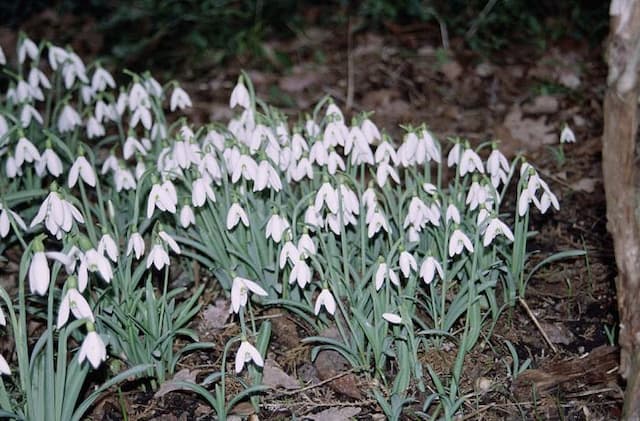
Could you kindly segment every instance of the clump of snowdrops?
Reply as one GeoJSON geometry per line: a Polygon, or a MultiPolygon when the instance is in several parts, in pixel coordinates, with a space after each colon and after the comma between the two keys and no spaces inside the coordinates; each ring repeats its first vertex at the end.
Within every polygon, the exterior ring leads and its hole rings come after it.
{"type": "Polygon", "coordinates": [[[358,114],[349,122],[332,99],[324,98],[312,112],[290,124],[282,113],[259,100],[246,74],[239,77],[228,104],[236,112],[232,121],[196,127],[183,118],[168,120],[167,115],[192,105],[188,94],[174,81],[162,87],[151,75],[125,72],[126,83],[117,86],[113,76],[97,62],[87,66],[72,50],[20,36],[15,56],[0,55],[8,87],[0,105],[0,218],[1,252],[21,256],[17,288],[1,288],[0,322],[15,345],[15,352],[0,357],[0,403],[3,413],[30,420],[79,420],[102,391],[133,375],[146,376],[152,389],[172,374],[181,355],[200,348],[218,347],[224,351],[222,367],[198,384],[182,382],[180,386],[197,392],[210,403],[222,420],[233,405],[249,396],[255,406],[262,391],[261,371],[270,341],[270,323],[255,317],[262,308],[277,306],[290,310],[320,333],[304,340],[319,350],[337,350],[365,383],[387,417],[398,420],[407,404],[417,401],[425,416],[450,418],[461,411],[465,396],[459,387],[465,355],[477,344],[483,327],[495,323],[502,312],[524,296],[529,214],[533,206],[543,213],[560,204],[533,166],[520,158],[509,163],[493,141],[474,147],[459,137],[440,143],[425,125],[403,127],[404,135],[396,140],[375,125],[372,114],[358,114]],[[227,293],[240,335],[225,344],[201,343],[188,325],[200,308],[201,287],[186,300],[183,288],[174,287],[171,268],[195,259],[227,293]],[[458,356],[447,378],[441,378],[420,356],[445,344],[454,346],[458,356]],[[233,397],[226,396],[227,377],[236,375],[245,384],[245,391],[233,397]],[[107,380],[87,395],[88,372],[99,369],[107,380]],[[512,184],[518,199],[515,210],[503,208],[504,194],[512,184]],[[176,352],[175,339],[189,337],[190,344],[176,352]],[[319,335],[330,326],[338,332],[338,338],[319,335]],[[33,332],[26,329],[33,320],[42,327],[33,332]],[[229,353],[234,362],[232,371],[226,368],[229,353]]]}

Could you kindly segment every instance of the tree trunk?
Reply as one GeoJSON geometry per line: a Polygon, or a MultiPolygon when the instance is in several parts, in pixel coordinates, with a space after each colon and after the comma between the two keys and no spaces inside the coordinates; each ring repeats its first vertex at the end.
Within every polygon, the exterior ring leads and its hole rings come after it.
{"type": "Polygon", "coordinates": [[[620,373],[627,382],[623,418],[627,420],[640,420],[640,202],[638,176],[636,169],[636,139],[638,123],[638,100],[639,96],[638,75],[640,59],[640,0],[613,0],[610,8],[611,22],[607,50],[607,62],[609,66],[606,92],[604,102],[603,169],[607,208],[608,229],[613,236],[615,256],[618,272],[616,280],[617,297],[620,320],[619,342],[621,347],[620,373]]]}

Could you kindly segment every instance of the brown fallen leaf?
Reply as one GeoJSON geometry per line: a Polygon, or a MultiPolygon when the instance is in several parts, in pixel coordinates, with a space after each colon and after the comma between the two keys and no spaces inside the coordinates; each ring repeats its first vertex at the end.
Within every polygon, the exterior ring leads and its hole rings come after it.
{"type": "Polygon", "coordinates": [[[279,82],[280,88],[285,91],[294,93],[301,92],[310,87],[316,84],[320,81],[320,75],[316,72],[309,71],[306,73],[298,73],[288,76],[282,77],[279,82]]]}
{"type": "MultiPolygon", "coordinates": [[[[318,354],[314,363],[319,378],[324,381],[339,375],[347,370],[349,365],[346,359],[336,351],[330,350],[321,350],[318,354]]],[[[347,373],[327,383],[334,391],[358,400],[362,398],[359,388],[357,377],[352,373],[347,373]]],[[[339,339],[339,334],[336,328],[328,328],[320,334],[322,336],[334,339],[339,339]]]]}
{"type": "Polygon", "coordinates": [[[300,339],[297,330],[297,326],[287,315],[287,313],[279,309],[271,309],[265,313],[271,317],[272,331],[277,342],[286,348],[295,348],[300,346],[300,339]]]}
{"type": "Polygon", "coordinates": [[[193,383],[195,384],[196,380],[196,372],[192,372],[191,370],[185,368],[175,373],[172,379],[164,382],[157,391],[154,395],[154,398],[160,398],[173,391],[179,390],[183,390],[183,387],[176,384],[179,381],[193,383]]]}
{"type": "Polygon", "coordinates": [[[533,102],[525,104],[522,109],[525,113],[538,114],[552,114],[557,112],[559,108],[559,103],[557,98],[553,96],[549,95],[541,95],[534,98],[533,102]]]}
{"type": "Polygon", "coordinates": [[[263,369],[263,376],[262,380],[263,384],[272,388],[284,387],[286,389],[296,389],[300,387],[299,383],[293,378],[283,371],[276,361],[271,358],[266,359],[263,369]]]}
{"type": "Polygon", "coordinates": [[[559,344],[569,345],[575,338],[574,334],[562,323],[552,323],[540,322],[541,327],[545,332],[552,343],[559,344]]]}
{"type": "Polygon", "coordinates": [[[497,127],[495,131],[497,136],[501,141],[507,155],[511,156],[523,150],[530,151],[534,151],[539,149],[545,145],[557,143],[557,134],[555,128],[545,122],[546,117],[542,116],[536,119],[528,118],[523,117],[523,113],[519,106],[514,106],[505,118],[503,124],[497,127]]]}
{"type": "Polygon", "coordinates": [[[338,407],[336,408],[329,408],[325,410],[315,414],[305,416],[305,419],[316,421],[347,421],[361,412],[361,408],[351,407],[338,407]]]}
{"type": "Polygon", "coordinates": [[[214,304],[207,306],[203,313],[203,318],[207,326],[213,329],[220,329],[224,328],[228,319],[230,315],[229,311],[230,305],[228,300],[221,299],[217,299],[214,304]]]}
{"type": "Polygon", "coordinates": [[[458,62],[454,60],[450,60],[443,64],[440,68],[440,70],[448,80],[452,82],[459,78],[463,72],[463,68],[458,62]]]}
{"type": "Polygon", "coordinates": [[[595,189],[595,186],[598,181],[597,179],[593,178],[582,178],[576,182],[571,184],[571,188],[575,190],[582,191],[588,193],[593,193],[595,189]]]}

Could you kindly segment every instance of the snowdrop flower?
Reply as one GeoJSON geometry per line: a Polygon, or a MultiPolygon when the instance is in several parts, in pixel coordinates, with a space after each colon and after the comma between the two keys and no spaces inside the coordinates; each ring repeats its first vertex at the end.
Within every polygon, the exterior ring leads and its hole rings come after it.
{"type": "Polygon", "coordinates": [[[336,303],[334,298],[332,294],[329,289],[324,288],[320,293],[316,299],[314,310],[315,315],[318,315],[323,305],[329,314],[334,315],[336,308],[336,303]]]}
{"type": "Polygon", "coordinates": [[[93,167],[83,155],[79,155],[72,166],[69,171],[68,186],[69,188],[73,188],[77,182],[79,177],[84,181],[84,183],[94,188],[96,184],[96,176],[93,167]]]}
{"type": "Polygon", "coordinates": [[[505,223],[501,221],[497,218],[492,218],[489,222],[484,235],[483,244],[486,248],[490,244],[497,235],[501,234],[511,241],[514,241],[514,236],[511,230],[505,223]]]}
{"type": "Polygon", "coordinates": [[[7,362],[3,356],[1,354],[0,356],[0,373],[3,374],[7,375],[11,375],[11,371],[9,366],[7,362]]]}
{"type": "Polygon", "coordinates": [[[181,226],[186,229],[190,225],[194,224],[195,226],[195,215],[193,210],[189,205],[185,204],[182,208],[180,212],[180,216],[179,217],[181,226]]]}
{"type": "Polygon", "coordinates": [[[162,211],[167,211],[171,213],[176,213],[177,197],[177,193],[174,187],[172,190],[173,184],[167,180],[161,185],[157,183],[153,185],[148,197],[147,210],[147,218],[151,218],[155,207],[162,211]]]}
{"type": "Polygon", "coordinates": [[[279,256],[279,266],[282,270],[289,261],[292,266],[299,260],[301,255],[298,249],[292,241],[287,241],[283,246],[279,256]]]}
{"type": "Polygon", "coordinates": [[[2,311],[2,307],[0,307],[0,325],[5,326],[6,326],[6,317],[3,310],[2,311]]]}
{"type": "Polygon", "coordinates": [[[115,241],[112,236],[108,233],[104,233],[99,242],[97,251],[104,256],[106,251],[106,254],[114,263],[117,262],[118,254],[118,247],[115,241]]]}
{"type": "Polygon", "coordinates": [[[42,242],[35,244],[34,250],[35,250],[31,259],[28,273],[30,292],[43,296],[46,294],[50,281],[50,271],[45,253],[42,249],[42,242]]]}
{"type": "Polygon", "coordinates": [[[423,129],[421,133],[420,140],[425,147],[427,156],[427,160],[432,160],[437,163],[441,163],[441,156],[439,147],[436,144],[436,142],[431,133],[427,129],[423,129]]]}
{"type": "Polygon", "coordinates": [[[428,285],[432,282],[437,271],[440,278],[444,280],[444,275],[443,270],[439,262],[432,256],[427,256],[423,262],[420,269],[420,275],[425,283],[428,285]]]}
{"type": "Polygon", "coordinates": [[[270,218],[267,224],[266,229],[266,238],[271,237],[275,243],[279,243],[281,240],[284,233],[290,226],[289,222],[283,217],[277,214],[273,214],[270,218]]]}
{"type": "Polygon", "coordinates": [[[130,134],[125,141],[123,148],[123,158],[126,160],[130,159],[136,152],[141,154],[142,156],[146,156],[147,152],[141,142],[133,136],[133,133],[130,134]]]}
{"type": "Polygon", "coordinates": [[[170,99],[170,111],[173,112],[177,109],[181,110],[188,107],[192,107],[192,103],[190,99],[188,94],[179,86],[175,86],[170,99]]]}
{"type": "Polygon", "coordinates": [[[529,190],[525,188],[526,189],[523,189],[518,199],[518,213],[521,217],[525,215],[529,209],[529,205],[532,200],[532,196],[530,195],[529,190]]]}
{"type": "Polygon", "coordinates": [[[276,192],[280,191],[282,189],[282,185],[281,181],[277,172],[273,166],[266,159],[260,162],[254,182],[253,192],[261,191],[268,187],[276,192]]]}
{"type": "Polygon", "coordinates": [[[378,166],[376,170],[376,181],[378,185],[383,189],[385,185],[389,176],[398,184],[400,184],[400,179],[394,167],[390,165],[388,161],[382,161],[378,166]]]}
{"type": "Polygon", "coordinates": [[[128,94],[125,98],[127,99],[127,104],[130,110],[135,110],[141,107],[150,107],[149,95],[146,89],[139,82],[135,82],[132,86],[128,94]]]}
{"type": "Polygon", "coordinates": [[[145,245],[144,241],[142,237],[138,232],[134,232],[129,239],[127,246],[126,255],[129,256],[133,252],[136,259],[139,260],[144,253],[145,249],[145,245]]]}
{"type": "Polygon", "coordinates": [[[326,165],[328,160],[328,152],[327,148],[323,142],[317,141],[311,146],[309,155],[309,159],[312,163],[316,163],[320,166],[326,165]]]}
{"type": "Polygon", "coordinates": [[[246,306],[248,298],[248,292],[250,291],[260,296],[266,296],[268,295],[266,291],[256,283],[243,277],[235,276],[232,283],[231,300],[232,308],[233,312],[238,313],[241,307],[246,306]]]}
{"type": "Polygon", "coordinates": [[[240,373],[243,369],[245,364],[248,362],[253,361],[257,366],[262,367],[264,366],[264,362],[262,357],[257,349],[247,341],[243,340],[237,352],[235,360],[235,369],[236,373],[240,373]]]}
{"type": "Polygon", "coordinates": [[[108,87],[115,89],[116,85],[114,80],[111,74],[101,66],[98,65],[92,77],[91,84],[91,89],[95,92],[102,92],[108,87]]]}
{"type": "Polygon", "coordinates": [[[86,122],[86,129],[87,137],[90,139],[103,136],[105,135],[105,129],[101,122],[96,118],[94,116],[90,116],[86,122]]]}
{"type": "Polygon", "coordinates": [[[229,105],[230,108],[234,108],[237,104],[238,105],[245,109],[250,109],[251,104],[249,92],[248,91],[242,82],[242,78],[239,78],[238,82],[234,88],[231,94],[229,105]]]}
{"type": "Polygon", "coordinates": [[[321,214],[312,203],[310,205],[305,212],[304,219],[305,224],[313,228],[319,228],[323,226],[323,219],[321,214]]]}
{"type": "Polygon", "coordinates": [[[48,45],[48,58],[49,64],[53,71],[57,71],[58,67],[62,64],[68,59],[68,55],[67,51],[60,47],[52,45],[48,45]]]}
{"type": "Polygon", "coordinates": [[[68,104],[65,104],[59,116],[57,124],[58,130],[62,133],[71,132],[77,126],[82,125],[82,121],[80,116],[76,110],[68,104]]]}
{"type": "Polygon", "coordinates": [[[179,246],[175,240],[166,232],[162,230],[158,232],[158,236],[170,247],[173,252],[177,254],[181,254],[181,250],[179,246]]]}
{"type": "Polygon", "coordinates": [[[388,266],[383,260],[379,265],[375,275],[375,285],[376,291],[379,291],[383,285],[385,280],[388,279],[394,284],[398,287],[400,284],[399,279],[396,273],[388,267],[388,266]]]}
{"type": "Polygon", "coordinates": [[[81,213],[74,205],[62,198],[56,190],[50,192],[41,205],[38,212],[30,224],[30,229],[44,221],[46,229],[58,239],[62,239],[62,232],[68,232],[72,229],[73,219],[79,223],[84,223],[84,219],[81,213]]]}
{"type": "Polygon", "coordinates": [[[378,164],[385,162],[389,164],[390,160],[395,166],[398,162],[397,154],[393,147],[389,142],[385,140],[376,148],[375,156],[375,162],[378,164]]]}
{"type": "Polygon", "coordinates": [[[447,223],[452,220],[455,224],[460,224],[461,218],[459,211],[455,205],[454,204],[450,204],[447,208],[445,220],[447,223]]]}
{"type": "Polygon", "coordinates": [[[314,178],[314,173],[312,164],[308,157],[304,155],[297,163],[293,162],[289,169],[288,175],[290,176],[292,180],[298,182],[306,177],[311,180],[314,178]]]}
{"type": "Polygon", "coordinates": [[[30,163],[39,161],[41,157],[36,147],[25,137],[21,136],[16,145],[15,150],[15,162],[18,168],[22,166],[24,162],[30,163]]]}
{"type": "Polygon", "coordinates": [[[116,191],[119,192],[123,190],[131,190],[135,189],[137,184],[133,175],[129,169],[119,168],[114,171],[114,179],[116,191]]]}
{"type": "Polygon", "coordinates": [[[486,168],[491,177],[491,182],[496,189],[501,181],[504,185],[506,183],[508,178],[508,174],[510,170],[509,164],[505,156],[496,148],[494,148],[488,158],[486,164],[486,168]]]}
{"type": "Polygon", "coordinates": [[[67,281],[74,285],[69,287],[66,293],[62,299],[59,307],[56,326],[59,330],[65,325],[69,318],[70,312],[71,312],[77,320],[86,319],[95,322],[94,316],[90,307],[83,295],[79,292],[75,286],[75,280],[73,282],[67,281]]]}
{"type": "Polygon", "coordinates": [[[448,167],[452,167],[454,165],[458,165],[461,159],[462,149],[462,147],[460,143],[455,143],[451,150],[450,150],[448,155],[447,162],[448,167]]]}
{"type": "Polygon", "coordinates": [[[245,154],[239,156],[237,163],[232,166],[227,167],[230,168],[232,173],[231,181],[235,184],[240,178],[242,175],[242,178],[248,181],[255,181],[258,175],[258,165],[252,157],[245,154]]]}
{"type": "Polygon", "coordinates": [[[5,238],[8,234],[11,227],[10,220],[10,216],[15,222],[23,231],[28,230],[22,218],[16,213],[0,204],[0,238],[5,238]]]}
{"type": "Polygon", "coordinates": [[[574,132],[571,129],[567,124],[565,124],[561,133],[560,138],[560,143],[575,143],[576,140],[574,132]]]}
{"type": "Polygon", "coordinates": [[[129,124],[131,128],[135,128],[140,122],[146,130],[150,130],[152,125],[152,117],[149,109],[140,105],[139,107],[135,109],[130,119],[129,124]]]}
{"type": "Polygon", "coordinates": [[[300,288],[305,288],[306,284],[310,282],[311,278],[311,272],[309,267],[305,260],[299,257],[295,263],[293,268],[290,273],[289,280],[289,285],[297,282],[300,288]]]}
{"type": "Polygon", "coordinates": [[[390,313],[386,312],[388,313],[383,313],[382,316],[386,321],[392,324],[401,324],[403,319],[399,316],[393,313],[390,313]]]}
{"type": "Polygon", "coordinates": [[[297,245],[297,249],[301,256],[306,257],[314,255],[318,252],[312,239],[306,231],[300,238],[297,245]]]}
{"type": "Polygon", "coordinates": [[[377,209],[367,217],[367,221],[368,228],[367,230],[368,238],[371,238],[381,230],[379,229],[384,229],[385,232],[389,233],[391,229],[385,216],[381,209],[377,209]]]}
{"type": "Polygon", "coordinates": [[[481,159],[476,152],[474,152],[472,148],[467,148],[462,155],[460,159],[459,168],[460,176],[463,176],[467,173],[471,173],[475,171],[482,173],[484,173],[484,166],[481,159]]]}
{"type": "Polygon", "coordinates": [[[469,238],[457,227],[452,234],[449,243],[449,256],[452,257],[458,254],[461,254],[465,247],[470,253],[473,253],[474,249],[472,244],[469,238]]]}
{"type": "Polygon", "coordinates": [[[163,246],[159,243],[155,243],[152,248],[147,257],[146,263],[146,267],[149,268],[153,264],[157,270],[161,270],[165,266],[169,266],[170,262],[169,256],[167,252],[163,246]]]}
{"type": "Polygon", "coordinates": [[[339,202],[338,191],[332,187],[329,182],[325,181],[320,188],[316,194],[314,207],[315,205],[316,212],[321,212],[322,208],[325,202],[331,213],[337,213],[339,209],[339,202]]]}
{"type": "Polygon", "coordinates": [[[247,214],[239,203],[235,202],[231,206],[227,214],[226,224],[227,230],[232,230],[241,220],[245,227],[249,227],[249,222],[247,214]]]}
{"type": "Polygon", "coordinates": [[[399,263],[401,272],[405,278],[408,278],[412,270],[413,272],[417,271],[417,263],[414,257],[408,252],[405,249],[400,255],[399,259],[399,263]]]}
{"type": "Polygon", "coordinates": [[[369,118],[365,118],[362,122],[360,128],[368,144],[373,144],[374,142],[383,139],[377,127],[369,118]]]}
{"type": "Polygon", "coordinates": [[[95,327],[93,327],[93,323],[87,323],[88,329],[89,330],[81,346],[78,356],[78,362],[82,363],[86,358],[94,368],[97,369],[103,361],[106,361],[106,346],[102,339],[95,331],[95,327]]]}
{"type": "Polygon", "coordinates": [[[43,119],[41,115],[32,105],[28,104],[24,104],[21,111],[20,116],[20,120],[23,128],[27,128],[31,123],[31,119],[35,119],[38,123],[43,124],[43,119]]]}
{"type": "Polygon", "coordinates": [[[469,210],[474,211],[480,204],[484,204],[487,200],[487,190],[482,186],[474,179],[469,189],[465,203],[469,206],[469,210]]]}
{"type": "Polygon", "coordinates": [[[419,141],[417,136],[415,132],[410,132],[405,135],[404,140],[397,152],[397,155],[400,163],[405,169],[415,164],[423,164],[426,157],[424,155],[421,163],[418,154],[418,147],[419,141]]]}
{"type": "Polygon", "coordinates": [[[1,46],[0,49],[0,65],[6,65],[6,57],[4,52],[1,46]]]}
{"type": "Polygon", "coordinates": [[[327,161],[327,167],[329,174],[334,175],[339,168],[341,171],[345,171],[345,165],[344,160],[334,151],[336,150],[331,149],[328,156],[327,161]]]}
{"type": "Polygon", "coordinates": [[[80,255],[80,264],[78,270],[78,290],[83,293],[88,283],[88,272],[97,273],[102,277],[105,282],[109,283],[113,277],[113,271],[108,259],[96,250],[94,249],[88,249],[85,253],[80,255]]]}
{"type": "Polygon", "coordinates": [[[36,44],[29,38],[25,37],[21,42],[18,48],[18,55],[19,63],[23,64],[27,56],[32,60],[36,60],[39,54],[39,50],[36,44]]]}
{"type": "Polygon", "coordinates": [[[557,210],[559,210],[559,203],[557,197],[548,189],[544,189],[544,191],[539,202],[541,203],[538,207],[541,213],[544,214],[548,210],[551,205],[557,210]]]}
{"type": "Polygon", "coordinates": [[[486,221],[487,221],[490,215],[489,211],[488,211],[484,205],[481,205],[480,209],[478,213],[476,221],[476,225],[481,228],[483,233],[486,229],[486,226],[483,226],[485,222],[486,221]]]}

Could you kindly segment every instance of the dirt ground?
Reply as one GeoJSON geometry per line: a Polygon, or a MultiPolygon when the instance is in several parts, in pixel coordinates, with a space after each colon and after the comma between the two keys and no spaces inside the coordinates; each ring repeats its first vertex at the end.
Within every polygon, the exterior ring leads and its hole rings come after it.
{"type": "MultiPolygon", "coordinates": [[[[474,144],[497,138],[510,157],[520,152],[539,168],[560,200],[561,211],[533,218],[532,228],[540,232],[530,244],[533,265],[554,252],[572,249],[586,250],[588,256],[560,261],[539,270],[529,284],[525,302],[503,317],[492,333],[466,360],[462,394],[469,394],[464,419],[528,419],[611,420],[620,416],[621,394],[616,373],[617,351],[609,346],[617,323],[614,282],[615,267],[611,240],[607,232],[601,166],[602,100],[606,75],[602,47],[565,39],[543,46],[515,45],[488,58],[468,50],[459,39],[450,40],[451,50],[443,50],[437,26],[419,25],[405,28],[389,27],[380,32],[361,31],[348,35],[347,28],[310,28],[292,40],[265,40],[266,59],[241,56],[222,67],[185,66],[183,73],[173,75],[192,96],[195,105],[188,114],[195,123],[228,119],[227,99],[241,69],[249,72],[259,96],[295,118],[300,111],[307,111],[324,95],[331,95],[346,113],[374,111],[373,120],[391,134],[399,134],[398,124],[425,122],[441,141],[456,136],[468,139],[474,144]],[[508,375],[507,368],[513,359],[503,342],[512,342],[521,362],[530,357],[532,367],[514,383],[508,375]],[[557,153],[559,133],[566,122],[573,128],[578,142],[564,146],[564,160],[557,153]],[[546,333],[552,345],[546,342],[541,332],[546,333]],[[531,384],[535,384],[537,393],[531,394],[531,384]],[[277,58],[287,56],[287,65],[277,58]]],[[[260,420],[309,419],[346,419],[338,416],[350,415],[357,419],[376,419],[381,413],[372,399],[350,397],[318,380],[317,368],[310,360],[310,348],[295,341],[311,334],[295,316],[270,314],[274,319],[273,366],[282,372],[281,380],[308,385],[300,390],[278,386],[261,400],[260,420]],[[323,418],[318,413],[332,410],[323,418]]],[[[91,420],[121,420],[123,407],[131,420],[214,420],[208,405],[190,393],[172,392],[159,397],[135,384],[127,384],[107,395],[93,410],[91,420]]],[[[219,351],[195,354],[183,360],[178,368],[200,380],[218,366],[219,351]]],[[[234,325],[216,330],[206,326],[208,315],[204,313],[195,321],[204,339],[222,343],[236,332],[234,325]]],[[[423,356],[439,374],[447,375],[456,351],[423,356]]],[[[206,295],[207,305],[215,302],[217,292],[214,286],[206,295]]],[[[234,411],[239,415],[251,415],[251,407],[241,405],[234,411]]],[[[98,54],[103,46],[97,42],[90,54],[98,54]]]]}

